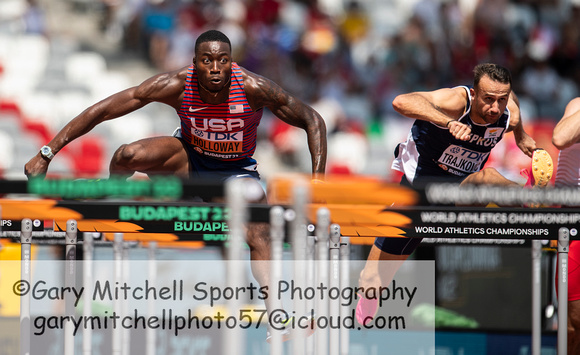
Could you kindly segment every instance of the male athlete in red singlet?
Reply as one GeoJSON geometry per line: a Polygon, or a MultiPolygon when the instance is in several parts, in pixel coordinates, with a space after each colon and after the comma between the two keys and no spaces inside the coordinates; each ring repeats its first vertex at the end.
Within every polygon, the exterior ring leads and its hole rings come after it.
{"type": "MultiPolygon", "coordinates": [[[[555,187],[568,186],[580,186],[580,96],[569,102],[565,110],[563,117],[556,126],[553,133],[552,142],[560,150],[555,181],[555,187]]],[[[568,272],[568,334],[567,338],[568,342],[568,354],[580,354],[580,240],[570,241],[568,257],[569,259],[568,272]]]]}
{"type": "MultiPolygon", "coordinates": [[[[256,161],[252,158],[256,145],[256,129],[261,119],[263,107],[267,108],[282,121],[305,130],[312,163],[312,178],[318,180],[324,179],[327,151],[325,123],[316,111],[271,81],[239,66],[232,61],[230,39],[220,31],[210,30],[200,35],[196,42],[193,63],[178,70],[153,76],[139,85],[117,93],[88,108],[72,120],[34,157],[25,166],[25,174],[29,176],[46,174],[51,159],[66,145],[75,139],[87,133],[99,123],[123,116],[153,102],[164,103],[174,108],[181,119],[181,129],[172,136],[148,138],[121,146],[114,154],[110,163],[110,174],[130,176],[136,172],[150,174],[172,174],[182,177],[203,177],[224,181],[230,178],[245,178],[256,183],[259,178],[256,161]]],[[[249,225],[247,238],[252,260],[270,260],[270,240],[266,224],[253,223],[249,225]]],[[[261,286],[269,285],[268,270],[253,268],[254,276],[261,286]]],[[[260,185],[261,195],[254,202],[266,202],[266,197],[260,185]]]]}
{"type": "Polygon", "coordinates": [[[141,108],[152,102],[161,102],[173,107],[181,118],[181,129],[175,136],[149,138],[121,146],[114,154],[110,164],[110,174],[132,175],[135,171],[150,174],[173,174],[183,177],[217,175],[223,178],[240,175],[258,178],[255,161],[252,157],[256,146],[256,130],[261,118],[263,108],[267,107],[279,118],[285,122],[305,130],[312,159],[313,178],[322,178],[325,170],[326,158],[326,130],[323,120],[318,113],[271,81],[236,65],[231,59],[231,45],[228,37],[218,31],[211,30],[200,35],[196,43],[193,64],[175,71],[159,74],[148,79],[138,86],[119,92],[88,108],[70,122],[34,157],[25,166],[26,176],[45,174],[51,159],[67,144],[86,133],[102,122],[122,116],[141,108]]]}

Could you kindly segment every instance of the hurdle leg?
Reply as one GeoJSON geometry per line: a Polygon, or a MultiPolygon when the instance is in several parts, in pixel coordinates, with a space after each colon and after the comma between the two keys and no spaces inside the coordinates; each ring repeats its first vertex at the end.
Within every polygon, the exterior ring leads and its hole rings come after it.
{"type": "MultiPolygon", "coordinates": [[[[304,184],[296,184],[293,189],[293,205],[294,217],[291,221],[291,235],[293,262],[293,274],[295,286],[303,291],[306,284],[306,270],[305,266],[306,254],[307,226],[305,212],[305,208],[308,202],[309,196],[309,188],[304,184]]],[[[299,328],[290,330],[296,333],[294,339],[290,344],[292,355],[304,355],[306,342],[304,336],[306,330],[299,328]]],[[[295,314],[299,317],[305,316],[306,311],[306,301],[300,297],[296,297],[293,302],[295,314]]]]}
{"type": "MultiPolygon", "coordinates": [[[[234,179],[226,183],[226,199],[230,214],[228,225],[230,232],[230,237],[227,249],[227,255],[228,261],[226,271],[227,272],[226,279],[229,286],[235,287],[244,277],[243,271],[239,263],[242,258],[243,245],[245,238],[244,226],[247,221],[247,202],[244,196],[244,191],[245,185],[243,180],[239,179],[234,179]]],[[[237,327],[228,331],[228,341],[224,341],[223,354],[227,355],[244,352],[245,346],[245,342],[240,329],[237,327]]],[[[237,315],[241,306],[241,301],[236,296],[227,302],[228,313],[232,315],[237,315]]]]}
{"type": "Polygon", "coordinates": [[[557,353],[562,355],[567,353],[567,325],[568,303],[568,271],[569,233],[570,233],[568,228],[559,228],[558,245],[558,318],[557,353]]]}
{"type": "MultiPolygon", "coordinates": [[[[306,273],[306,286],[310,288],[315,288],[316,274],[316,263],[315,259],[316,247],[316,236],[312,235],[307,235],[306,246],[306,259],[305,263],[306,273]]],[[[306,345],[305,354],[308,355],[315,355],[315,336],[305,338],[306,345]]],[[[315,309],[315,301],[312,299],[306,299],[306,309],[311,310],[315,309]]],[[[307,228],[308,232],[311,232],[315,230],[315,225],[309,224],[307,228]]]]}
{"type": "MultiPolygon", "coordinates": [[[[285,224],[284,213],[284,209],[278,205],[270,209],[270,224],[271,246],[270,277],[270,283],[269,287],[271,291],[270,298],[270,305],[272,310],[282,309],[282,301],[276,296],[277,284],[278,280],[282,280],[282,268],[283,250],[284,228],[285,224]]],[[[271,338],[270,341],[270,355],[283,355],[283,349],[282,334],[268,325],[270,329],[271,338]]]]}
{"type": "MultiPolygon", "coordinates": [[[[329,287],[334,289],[335,288],[340,289],[340,229],[337,224],[333,224],[330,228],[330,239],[329,248],[330,264],[329,287]]],[[[327,299],[329,304],[329,355],[339,355],[340,347],[340,324],[338,329],[330,326],[332,320],[338,321],[340,312],[340,300],[331,302],[329,296],[327,299]]]]}
{"type": "MultiPolygon", "coordinates": [[[[148,247],[148,276],[152,287],[156,287],[157,268],[156,259],[156,254],[157,242],[151,240],[148,247]]],[[[146,355],[155,355],[156,351],[156,338],[155,329],[147,326],[146,335],[146,355]]],[[[155,304],[156,300],[152,297],[148,299],[148,313],[151,318],[155,315],[155,304]]]]}
{"type": "MultiPolygon", "coordinates": [[[[117,284],[121,284],[123,276],[122,271],[123,262],[122,264],[123,252],[123,233],[115,233],[114,236],[113,246],[114,260],[114,280],[117,284]]],[[[115,327],[112,331],[112,355],[120,355],[122,352],[122,346],[123,330],[119,327],[115,327]]],[[[120,300],[114,299],[113,302],[113,309],[115,315],[120,316],[122,312],[123,308],[120,300]]]]}
{"type": "MultiPolygon", "coordinates": [[[[32,219],[23,219],[21,226],[21,282],[30,284],[31,278],[31,252],[32,230],[32,219]]],[[[30,297],[30,293],[28,293],[20,299],[20,355],[29,355],[31,347],[31,340],[30,297]]]]}
{"type": "Polygon", "coordinates": [[[532,243],[532,355],[540,355],[541,347],[541,269],[541,240],[533,240],[532,243]]]}
{"type": "MultiPolygon", "coordinates": [[[[93,282],[93,270],[94,234],[98,233],[83,233],[83,286],[85,291],[83,297],[83,314],[86,320],[92,315],[92,302],[91,297],[93,290],[92,284],[93,282]]],[[[90,355],[92,352],[92,329],[89,327],[83,327],[83,336],[82,351],[83,355],[90,355]]]]}
{"type": "MultiPolygon", "coordinates": [[[[317,252],[317,280],[316,284],[328,287],[329,283],[329,237],[330,213],[328,209],[324,207],[317,210],[317,225],[316,230],[317,242],[316,246],[317,252]]],[[[316,330],[316,354],[320,354],[324,355],[328,353],[328,326],[316,330]]],[[[328,292],[322,299],[318,296],[316,306],[316,313],[321,317],[326,317],[328,320],[329,310],[329,305],[328,292]]]]}
{"type": "MultiPolygon", "coordinates": [[[[340,256],[341,254],[340,289],[343,290],[350,286],[350,237],[341,237],[340,256]]],[[[350,333],[348,328],[341,324],[340,331],[340,355],[349,355],[349,345],[350,341],[349,337],[350,333]]],[[[340,310],[340,316],[342,322],[349,314],[349,306],[341,305],[340,310]]]]}
{"type": "MultiPolygon", "coordinates": [[[[122,243],[122,284],[124,285],[129,282],[130,269],[129,252],[129,247],[127,243],[122,243]]],[[[130,345],[131,333],[130,329],[121,326],[122,330],[122,354],[126,355],[130,355],[130,345]]],[[[129,300],[123,298],[123,300],[121,303],[122,307],[121,308],[123,317],[127,316],[129,307],[129,300]]]]}
{"type": "MultiPolygon", "coordinates": [[[[76,254],[77,232],[77,222],[71,219],[67,221],[65,239],[66,246],[65,253],[65,286],[71,288],[76,287],[76,254]]],[[[70,319],[64,325],[64,355],[74,355],[74,325],[70,319]]],[[[69,292],[65,298],[65,312],[67,316],[74,317],[75,313],[74,300],[70,292],[69,292]]]]}

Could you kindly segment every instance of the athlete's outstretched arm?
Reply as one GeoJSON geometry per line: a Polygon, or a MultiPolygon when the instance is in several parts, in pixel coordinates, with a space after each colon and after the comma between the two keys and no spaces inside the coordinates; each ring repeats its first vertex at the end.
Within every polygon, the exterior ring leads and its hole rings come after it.
{"type": "Polygon", "coordinates": [[[281,120],[293,126],[304,129],[307,135],[308,145],[312,161],[312,175],[314,179],[324,179],[327,155],[327,146],[326,127],[323,119],[315,110],[268,79],[246,70],[242,69],[246,94],[249,102],[254,110],[264,107],[266,107],[281,120]]]}
{"type": "Polygon", "coordinates": [[[562,118],[555,127],[553,133],[552,142],[557,148],[561,150],[575,144],[580,142],[580,97],[577,97],[569,102],[566,107],[564,114],[562,118]]]}
{"type": "Polygon", "coordinates": [[[508,108],[510,112],[510,121],[508,131],[513,131],[515,140],[517,145],[523,153],[532,158],[533,151],[537,148],[535,140],[526,133],[523,127],[521,116],[521,113],[519,105],[519,101],[515,93],[512,90],[508,103],[508,108]]]}
{"type": "MultiPolygon", "coordinates": [[[[163,102],[176,108],[180,93],[184,90],[181,79],[183,69],[174,72],[161,74],[151,77],[138,86],[127,89],[112,95],[86,109],[63,127],[47,145],[51,148],[53,153],[57,154],[63,147],[92,130],[95,126],[105,121],[117,118],[132,112],[154,101],[163,102]]],[[[50,161],[38,153],[25,166],[25,175],[30,176],[46,174],[50,161]]]]}
{"type": "Polygon", "coordinates": [[[447,88],[426,92],[414,92],[397,96],[392,103],[394,109],[402,115],[415,119],[427,121],[442,127],[449,128],[449,132],[456,138],[464,141],[470,139],[471,128],[467,125],[457,121],[465,111],[468,102],[467,91],[460,86],[455,88],[447,88]]]}

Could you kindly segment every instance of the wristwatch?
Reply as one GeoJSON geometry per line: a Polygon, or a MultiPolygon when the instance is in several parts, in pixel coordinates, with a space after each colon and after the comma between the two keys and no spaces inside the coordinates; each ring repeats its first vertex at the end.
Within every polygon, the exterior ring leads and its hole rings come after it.
{"type": "Polygon", "coordinates": [[[52,150],[49,146],[45,145],[40,150],[41,155],[49,160],[53,160],[51,159],[55,156],[52,150]]]}

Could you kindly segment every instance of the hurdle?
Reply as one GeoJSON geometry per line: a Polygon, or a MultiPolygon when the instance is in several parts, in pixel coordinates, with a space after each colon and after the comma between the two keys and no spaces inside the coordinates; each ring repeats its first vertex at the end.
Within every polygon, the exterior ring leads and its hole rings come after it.
{"type": "MultiPolygon", "coordinates": [[[[350,277],[349,273],[350,267],[349,261],[350,261],[350,237],[341,237],[340,248],[340,271],[339,275],[340,281],[340,288],[343,289],[349,285],[350,285],[350,277]]],[[[344,327],[339,329],[340,347],[340,355],[348,355],[350,342],[348,329],[344,327]]],[[[340,309],[340,315],[343,320],[348,314],[348,307],[342,306],[340,309]]],[[[339,226],[335,225],[333,232],[334,235],[340,235],[339,226]]]]}
{"type": "MultiPolygon", "coordinates": [[[[284,208],[280,206],[273,206],[270,211],[271,229],[271,259],[270,289],[275,289],[276,285],[276,280],[282,279],[282,268],[284,229],[285,223],[284,208]]],[[[279,332],[272,331],[272,335],[270,345],[270,354],[283,354],[283,349],[282,334],[279,332]]],[[[277,298],[273,298],[271,301],[271,307],[274,309],[281,309],[282,305],[281,300],[277,298]]]]}
{"type": "Polygon", "coordinates": [[[566,228],[562,228],[559,230],[558,241],[558,255],[559,259],[558,266],[558,278],[559,276],[558,285],[559,289],[558,302],[558,327],[557,346],[558,354],[563,354],[567,353],[567,325],[568,303],[568,261],[569,241],[570,231],[566,228]]]}
{"type": "MultiPolygon", "coordinates": [[[[31,279],[31,254],[32,232],[32,220],[28,219],[22,221],[21,244],[21,279],[23,282],[30,283],[31,279]]],[[[30,354],[30,343],[31,339],[30,332],[31,327],[30,302],[30,297],[25,297],[21,299],[20,308],[20,335],[21,333],[20,344],[21,354],[25,355],[30,354]]]]}
{"type": "MultiPolygon", "coordinates": [[[[86,233],[86,236],[83,241],[83,285],[87,291],[83,297],[83,314],[85,318],[91,316],[91,306],[86,306],[91,304],[90,294],[92,294],[93,276],[93,256],[94,248],[93,237],[94,233],[86,233]]],[[[82,355],[90,355],[92,352],[92,333],[89,327],[84,327],[82,333],[83,337],[82,350],[82,355]]]]}
{"type": "MultiPolygon", "coordinates": [[[[77,233],[77,223],[73,219],[66,222],[65,249],[65,274],[64,278],[65,287],[73,287],[76,282],[76,273],[77,275],[76,264],[77,257],[76,253],[77,233]]],[[[72,322],[68,321],[65,324],[64,332],[65,336],[64,349],[65,355],[74,355],[74,341],[73,330],[74,330],[72,322]]],[[[71,294],[67,292],[67,297],[65,297],[65,315],[69,317],[73,316],[75,312],[71,294]]]]}
{"type": "MultiPolygon", "coordinates": [[[[341,257],[345,260],[349,258],[348,238],[341,244],[340,228],[335,224],[330,224],[330,211],[323,207],[317,210],[316,225],[308,224],[304,212],[308,199],[309,192],[307,186],[298,183],[293,192],[295,199],[291,209],[285,209],[281,206],[273,206],[270,213],[271,219],[272,254],[270,274],[271,278],[271,289],[275,289],[275,280],[281,279],[282,273],[281,262],[284,224],[288,222],[293,245],[292,249],[294,280],[299,288],[313,286],[317,283],[329,284],[329,286],[340,286],[340,281],[349,282],[348,268],[339,269],[338,261],[341,257]],[[307,234],[316,231],[315,237],[307,234]],[[340,279],[341,272],[346,274],[340,279]],[[339,253],[342,246],[342,257],[339,253]]],[[[304,333],[306,329],[298,328],[291,346],[290,354],[338,354],[340,329],[316,329],[314,336],[306,337],[304,333]],[[329,349],[329,342],[335,349],[329,349]]],[[[335,317],[341,313],[338,307],[333,307],[335,311],[328,312],[331,308],[329,300],[317,300],[315,304],[310,300],[303,300],[298,298],[293,301],[293,308],[297,315],[305,314],[307,310],[316,308],[321,314],[328,314],[335,317]]],[[[270,354],[283,354],[281,333],[273,331],[271,343],[270,354]]],[[[279,299],[275,298],[273,310],[283,306],[279,299]]],[[[345,315],[348,307],[341,306],[342,311],[345,315]]],[[[346,354],[348,352],[348,338],[345,338],[347,346],[346,354]]]]}
{"type": "MultiPolygon", "coordinates": [[[[148,247],[148,276],[154,286],[157,278],[157,270],[154,261],[156,260],[156,256],[157,242],[151,241],[148,247]]],[[[156,342],[155,331],[151,328],[146,329],[146,355],[155,355],[156,342]]],[[[148,300],[148,315],[152,317],[155,313],[155,303],[153,299],[148,300]]]]}
{"type": "MultiPolygon", "coordinates": [[[[244,181],[234,179],[226,184],[226,200],[231,212],[229,225],[230,233],[230,243],[227,249],[227,257],[230,261],[227,265],[227,274],[226,276],[227,284],[233,285],[235,281],[242,279],[242,270],[233,261],[242,259],[242,248],[244,241],[244,227],[247,221],[247,200],[244,195],[245,191],[244,181]]],[[[245,340],[242,334],[241,329],[236,327],[230,334],[230,338],[223,350],[223,354],[226,355],[237,353],[238,349],[245,348],[245,340]]],[[[241,307],[241,300],[237,297],[232,297],[228,302],[228,310],[230,314],[236,314],[241,307]]]]}
{"type": "MultiPolygon", "coordinates": [[[[559,322],[558,327],[558,353],[565,353],[566,347],[567,334],[561,330],[566,330],[566,325],[565,323],[567,311],[566,305],[567,305],[567,255],[570,236],[570,228],[560,228],[558,231],[558,253],[560,257],[558,262],[559,288],[560,292],[558,302],[559,302],[558,315],[559,322]]],[[[293,213],[297,215],[300,213],[297,208],[291,212],[287,212],[291,209],[283,209],[273,207],[268,212],[282,215],[282,220],[298,221],[292,229],[297,235],[299,230],[301,235],[305,236],[307,229],[303,217],[297,217],[291,218],[289,216],[284,217],[285,213],[289,215],[293,213]]],[[[25,261],[26,252],[25,252],[27,243],[25,242],[26,238],[31,244],[32,240],[31,225],[30,219],[22,223],[21,237],[23,261],[23,266],[25,261]]],[[[536,274],[537,269],[535,256],[539,254],[535,248],[537,248],[537,242],[539,238],[534,238],[533,243],[532,242],[533,248],[532,252],[534,256],[533,259],[532,272],[534,281],[533,286],[534,286],[538,277],[536,274]]],[[[533,340],[533,348],[538,349],[538,328],[534,328],[537,323],[537,317],[534,317],[533,340]]],[[[325,226],[317,226],[316,229],[318,243],[318,235],[320,232],[320,239],[323,240],[326,236],[325,226]]],[[[21,328],[26,322],[26,309],[21,309],[21,328]]],[[[333,349],[325,349],[325,341],[317,341],[316,344],[321,347],[321,349],[325,351],[324,354],[329,350],[334,351],[333,349]]],[[[404,211],[400,209],[392,209],[392,211],[397,212],[406,213],[407,216],[413,216],[412,211],[404,211]]],[[[459,211],[458,209],[450,208],[446,208],[442,209],[431,209],[435,211],[459,211]]],[[[298,348],[299,341],[293,342],[294,350],[298,348]]],[[[537,310],[537,301],[533,301],[533,308],[537,310]]],[[[303,201],[308,200],[303,198],[298,205],[308,203],[303,201]]],[[[21,306],[26,306],[26,301],[24,296],[21,306]]],[[[314,338],[323,337],[319,335],[318,330],[314,338]]],[[[275,340],[275,335],[273,338],[272,348],[274,348],[275,340]]],[[[344,353],[344,347],[341,345],[341,353],[344,353]]],[[[329,206],[331,215],[333,210],[332,206],[329,206]]],[[[280,230],[280,225],[276,226],[279,234],[280,230]]],[[[26,339],[21,338],[21,342],[26,343],[26,339]]],[[[340,343],[343,344],[343,337],[340,337],[340,343]]],[[[542,209],[539,209],[539,213],[546,212],[542,209]]],[[[298,271],[301,275],[302,271],[299,266],[298,271]]],[[[22,274],[23,279],[24,281],[26,275],[22,274]]],[[[271,244],[274,251],[274,243],[271,244]]],[[[295,252],[301,253],[299,249],[295,252]]],[[[326,332],[319,332],[323,335],[326,332]]],[[[533,293],[536,294],[535,287],[533,293]]],[[[274,268],[272,273],[276,272],[274,268]]],[[[342,246],[338,250],[342,250],[342,246]]],[[[324,251],[320,251],[324,255],[324,251]]],[[[30,256],[30,252],[28,252],[28,256],[30,256]]],[[[330,260],[330,252],[328,257],[330,260]]],[[[325,276],[329,276],[327,272],[325,276]]],[[[24,344],[24,348],[26,348],[26,344],[24,344]]],[[[304,253],[304,258],[307,258],[304,253]]],[[[67,224],[67,231],[68,229],[68,222],[67,224]]],[[[272,223],[273,226],[276,223],[272,223]]],[[[272,234],[274,235],[274,229],[272,234]]],[[[333,336],[330,333],[329,336],[333,336]]],[[[325,212],[320,212],[324,214],[325,212]]]]}
{"type": "MultiPolygon", "coordinates": [[[[291,222],[290,236],[293,244],[293,275],[298,287],[303,289],[307,286],[306,279],[307,273],[305,261],[307,253],[306,249],[307,245],[307,225],[305,211],[304,207],[308,201],[309,197],[309,190],[303,185],[299,183],[294,188],[294,195],[293,212],[291,222]]],[[[305,329],[298,329],[296,339],[292,344],[292,355],[304,354],[306,348],[305,333],[305,329]]],[[[302,315],[306,313],[306,302],[301,298],[296,298],[293,304],[293,308],[298,315],[302,315]]],[[[320,220],[322,226],[321,231],[324,234],[325,227],[328,222],[327,220],[320,220]]],[[[318,241],[324,243],[323,238],[318,241]]]]}
{"type": "MultiPolygon", "coordinates": [[[[302,199],[296,203],[296,209],[285,208],[278,206],[271,209],[273,215],[280,214],[282,218],[282,225],[272,224],[272,234],[274,241],[277,233],[279,243],[272,243],[273,255],[281,256],[282,244],[284,237],[283,222],[289,221],[298,244],[303,243],[302,253],[298,252],[302,257],[306,252],[306,218],[303,211],[306,203],[307,193],[302,191],[302,199]]],[[[228,249],[228,259],[233,260],[240,258],[240,253],[243,240],[243,225],[247,220],[245,204],[243,197],[243,186],[232,185],[228,190],[228,202],[231,211],[229,224],[231,235],[238,236],[231,239],[228,249]]],[[[77,221],[70,219],[67,223],[65,239],[66,249],[66,256],[65,285],[70,288],[75,282],[76,243],[82,243],[77,237],[77,221]]],[[[127,280],[128,267],[126,249],[123,239],[123,233],[117,231],[112,242],[114,267],[114,282],[122,282],[127,280]]],[[[94,248],[93,235],[99,232],[88,232],[84,231],[82,241],[84,254],[83,263],[83,285],[90,289],[93,279],[92,256],[94,248]]],[[[112,335],[111,350],[112,354],[126,354],[130,352],[128,339],[130,334],[122,329],[113,329],[112,335]]],[[[21,338],[22,344],[30,346],[30,325],[26,318],[30,316],[29,297],[22,297],[21,326],[23,335],[29,335],[21,338]]],[[[23,256],[27,256],[28,259],[23,260],[23,265],[30,265],[30,253],[23,252],[32,244],[32,223],[31,219],[24,219],[21,232],[23,256]]],[[[71,324],[67,321],[64,333],[65,355],[74,355],[74,338],[71,328],[71,324]]],[[[317,234],[326,236],[326,242],[321,243],[328,248],[328,231],[330,218],[327,210],[321,210],[321,215],[326,215],[316,227],[317,234]]],[[[83,354],[91,354],[91,329],[87,327],[83,329],[83,339],[82,350],[83,354]]],[[[147,332],[147,350],[150,354],[154,351],[155,337],[153,332],[147,332]]],[[[84,297],[84,303],[83,314],[88,317],[90,313],[90,292],[85,292],[84,297]]],[[[115,314],[125,315],[125,304],[121,302],[114,302],[114,308],[115,314]]],[[[231,349],[224,348],[224,352],[239,349],[244,340],[241,336],[237,339],[229,341],[234,344],[231,349]]],[[[65,305],[67,309],[66,315],[74,314],[73,302],[67,298],[65,305]]],[[[228,277],[234,278],[239,277],[239,269],[234,268],[228,269],[228,277]]],[[[276,350],[276,332],[273,332],[272,353],[280,354],[276,350]]],[[[301,347],[293,345],[294,353],[303,353],[306,342],[301,347]]],[[[155,269],[151,267],[149,275],[154,283],[155,277],[155,269]]],[[[154,259],[154,244],[150,245],[150,260],[154,259]]],[[[302,263],[297,263],[299,272],[306,272],[302,263]]],[[[324,247],[318,247],[318,254],[325,255],[324,247]]],[[[332,244],[334,249],[338,250],[339,245],[336,241],[332,244]]],[[[274,257],[272,261],[281,261],[281,257],[274,257]]],[[[24,267],[22,271],[30,272],[30,267],[24,267]]],[[[276,275],[277,271],[273,267],[272,272],[276,275]]],[[[329,254],[327,248],[326,252],[327,260],[329,254]]],[[[340,237],[336,231],[335,236],[340,237]]],[[[279,265],[274,262],[272,266],[279,265]]],[[[150,307],[149,312],[154,312],[150,307]]],[[[24,345],[21,349],[26,350],[24,345]]]]}
{"type": "MultiPolygon", "coordinates": [[[[327,246],[330,238],[328,227],[330,223],[330,215],[327,209],[323,209],[318,211],[318,217],[321,222],[322,226],[316,233],[317,240],[316,247],[316,252],[317,260],[325,260],[329,259],[329,251],[327,246]]],[[[316,348],[316,354],[328,354],[328,340],[329,335],[328,329],[324,328],[325,329],[318,329],[315,334],[316,348]]],[[[321,263],[317,268],[316,277],[316,284],[329,284],[329,265],[325,263],[321,263]]],[[[329,303],[319,299],[316,304],[317,311],[324,315],[329,314],[329,303]]],[[[299,351],[294,354],[298,355],[299,351]]]]}
{"type": "Polygon", "coordinates": [[[535,239],[532,243],[531,253],[532,261],[532,271],[531,269],[532,277],[532,354],[540,354],[541,348],[541,282],[540,278],[541,266],[541,241],[535,239]]]}

